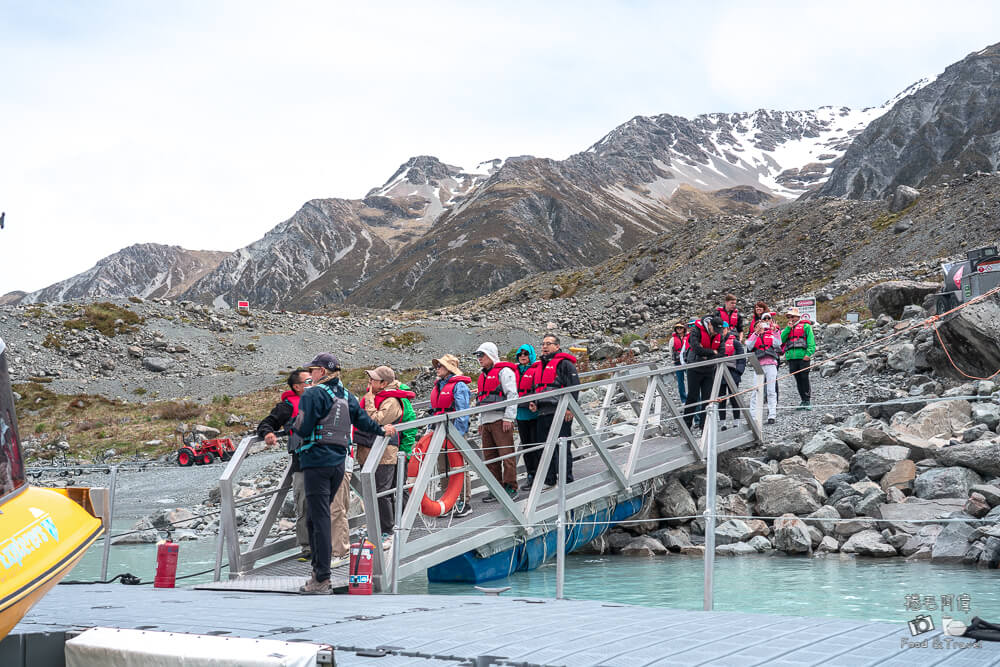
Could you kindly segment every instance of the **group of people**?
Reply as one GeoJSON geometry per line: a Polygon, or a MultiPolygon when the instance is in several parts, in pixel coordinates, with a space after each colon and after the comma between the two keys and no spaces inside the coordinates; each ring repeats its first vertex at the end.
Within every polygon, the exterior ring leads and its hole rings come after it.
{"type": "MultiPolygon", "coordinates": [[[[718,307],[702,318],[676,323],[669,345],[674,364],[680,367],[675,373],[681,401],[685,404],[684,420],[688,428],[703,428],[707,406],[711,394],[716,364],[701,363],[724,357],[737,357],[725,364],[738,388],[746,368],[745,353],[753,352],[763,373],[754,372],[754,385],[750,399],[750,410],[754,417],[758,390],[763,387],[767,413],[767,424],[774,424],[777,418],[778,390],[777,378],[779,365],[785,360],[795,380],[800,400],[799,409],[811,410],[811,391],[809,369],[816,350],[815,338],[811,322],[793,306],[784,312],[786,320],[784,328],[777,325],[777,316],[763,300],[756,303],[748,322],[737,306],[737,296],[727,293],[723,306],[718,307]]],[[[738,416],[738,404],[734,391],[720,406],[721,431],[733,426],[738,416]]]]}
{"type": "MultiPolygon", "coordinates": [[[[257,435],[270,445],[276,444],[279,433],[287,431],[293,476],[293,495],[297,512],[296,535],[303,552],[299,560],[311,562],[312,576],[299,591],[312,594],[329,593],[331,569],[349,560],[350,536],[347,520],[350,497],[350,479],[355,457],[363,466],[378,436],[390,438],[374,472],[383,546],[391,549],[394,505],[392,493],[381,494],[394,488],[397,452],[413,450],[417,433],[412,429],[398,431],[395,425],[417,418],[412,405],[415,393],[397,379],[393,369],[384,365],[368,371],[367,393],[359,400],[342,384],[339,360],[331,353],[322,353],[287,377],[288,388],[257,430],[257,435]]],[[[479,454],[507,497],[517,499],[520,490],[530,489],[537,475],[544,475],[545,489],[557,485],[559,455],[566,458],[567,482],[573,481],[571,447],[558,448],[546,470],[539,470],[543,454],[535,443],[544,442],[553,430],[561,437],[570,437],[573,416],[568,411],[560,423],[554,424],[559,398],[542,396],[533,400],[528,396],[580,384],[576,357],[561,350],[559,337],[549,334],[542,338],[540,357],[529,343],[516,350],[516,363],[501,360],[496,344],[486,341],[473,353],[481,369],[476,380],[461,374],[459,358],[449,353],[431,361],[436,374],[430,397],[431,414],[458,413],[471,407],[473,387],[477,406],[522,399],[518,402],[478,414],[479,454]],[[517,480],[517,454],[513,437],[517,428],[528,478],[519,490],[517,480]]],[[[465,474],[465,485],[451,510],[453,517],[467,516],[472,510],[470,477],[465,474]]],[[[450,434],[465,436],[470,428],[470,416],[460,414],[446,423],[450,434]]],[[[498,502],[497,496],[488,493],[482,503],[498,502]]],[[[448,476],[441,476],[442,487],[447,484],[448,476]]],[[[439,466],[447,467],[443,454],[439,466]]]]}

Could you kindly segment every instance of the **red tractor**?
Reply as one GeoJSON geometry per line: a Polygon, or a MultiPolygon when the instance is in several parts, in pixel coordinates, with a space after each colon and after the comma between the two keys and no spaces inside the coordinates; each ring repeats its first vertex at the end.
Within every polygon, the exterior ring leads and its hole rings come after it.
{"type": "Polygon", "coordinates": [[[177,461],[180,466],[186,467],[194,464],[201,465],[211,464],[217,457],[223,461],[228,461],[236,450],[230,438],[205,439],[199,434],[188,433],[184,438],[184,445],[177,451],[177,461]]]}

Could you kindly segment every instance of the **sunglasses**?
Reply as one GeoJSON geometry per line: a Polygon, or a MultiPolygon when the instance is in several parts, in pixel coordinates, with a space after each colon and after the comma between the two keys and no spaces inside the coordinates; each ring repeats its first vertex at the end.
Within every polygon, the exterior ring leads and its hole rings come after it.
{"type": "Polygon", "coordinates": [[[485,356],[485,353],[481,352],[475,352],[474,355],[477,359],[482,357],[485,356]]]}

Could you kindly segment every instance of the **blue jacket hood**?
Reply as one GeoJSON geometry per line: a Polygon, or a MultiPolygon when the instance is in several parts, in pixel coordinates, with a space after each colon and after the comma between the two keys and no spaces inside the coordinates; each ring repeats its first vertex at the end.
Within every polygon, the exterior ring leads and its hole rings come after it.
{"type": "Polygon", "coordinates": [[[519,356],[522,351],[527,351],[529,355],[529,364],[533,364],[536,360],[536,352],[533,347],[529,344],[522,344],[518,349],[515,355],[515,360],[519,356]]]}

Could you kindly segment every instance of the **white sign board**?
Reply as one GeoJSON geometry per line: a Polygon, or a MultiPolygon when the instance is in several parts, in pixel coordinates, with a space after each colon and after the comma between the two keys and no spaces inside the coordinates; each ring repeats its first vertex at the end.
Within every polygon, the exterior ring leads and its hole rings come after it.
{"type": "Polygon", "coordinates": [[[846,312],[846,321],[849,323],[855,323],[859,322],[860,316],[858,312],[846,312]]]}
{"type": "Polygon", "coordinates": [[[808,318],[809,321],[815,323],[817,320],[817,303],[815,295],[805,295],[794,300],[793,305],[794,307],[798,308],[801,316],[808,318]]]}

